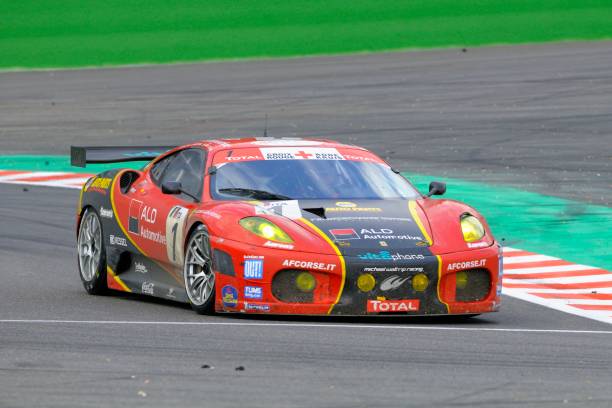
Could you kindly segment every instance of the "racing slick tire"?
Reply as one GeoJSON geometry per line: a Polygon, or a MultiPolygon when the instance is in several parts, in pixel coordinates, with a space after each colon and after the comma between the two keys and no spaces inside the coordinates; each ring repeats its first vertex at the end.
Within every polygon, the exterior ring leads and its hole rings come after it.
{"type": "Polygon", "coordinates": [[[79,273],[84,287],[87,292],[92,295],[101,295],[108,291],[107,283],[106,260],[106,253],[103,239],[102,226],[99,216],[92,208],[87,208],[81,220],[79,227],[77,245],[77,257],[79,273]]]}
{"type": "Polygon", "coordinates": [[[191,306],[198,314],[210,314],[214,311],[215,297],[215,274],[212,268],[212,259],[208,229],[203,225],[199,225],[190,236],[186,247],[183,272],[185,287],[191,306]]]}

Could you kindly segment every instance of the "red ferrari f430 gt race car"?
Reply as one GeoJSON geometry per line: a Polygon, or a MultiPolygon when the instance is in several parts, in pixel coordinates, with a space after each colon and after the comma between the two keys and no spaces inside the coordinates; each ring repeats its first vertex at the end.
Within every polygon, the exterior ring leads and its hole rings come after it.
{"type": "Polygon", "coordinates": [[[222,312],[321,315],[422,315],[477,314],[496,311],[500,305],[502,262],[501,249],[482,216],[470,206],[456,201],[430,198],[445,193],[445,184],[432,181],[428,195],[421,195],[412,184],[380,158],[364,148],[323,140],[253,138],[230,140],[206,140],[178,147],[71,147],[72,165],[150,160],[142,169],[112,169],[89,179],[81,190],[77,216],[78,267],[85,290],[94,295],[111,289],[188,302],[197,313],[222,312]]]}

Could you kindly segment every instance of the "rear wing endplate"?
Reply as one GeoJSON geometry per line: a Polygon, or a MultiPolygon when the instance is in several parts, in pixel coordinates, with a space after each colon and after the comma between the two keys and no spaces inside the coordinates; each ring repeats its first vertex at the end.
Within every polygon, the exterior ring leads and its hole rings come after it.
{"type": "Polygon", "coordinates": [[[91,147],[71,146],[71,166],[84,167],[89,163],[113,163],[137,161],[149,161],[170,150],[177,146],[115,146],[91,147]]]}

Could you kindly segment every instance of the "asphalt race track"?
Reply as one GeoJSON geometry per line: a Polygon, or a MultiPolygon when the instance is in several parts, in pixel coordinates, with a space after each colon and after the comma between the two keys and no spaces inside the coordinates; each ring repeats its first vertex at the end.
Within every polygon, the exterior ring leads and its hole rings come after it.
{"type": "MultiPolygon", "coordinates": [[[[74,213],[79,191],[0,184],[0,407],[169,406],[227,407],[348,407],[463,406],[612,407],[612,326],[505,297],[501,312],[470,319],[323,319],[195,315],[188,306],[131,295],[92,297],[83,291],[76,268],[74,213]]],[[[371,147],[402,170],[455,176],[517,185],[599,204],[610,204],[610,147],[612,128],[612,43],[601,42],[426,52],[83,71],[0,73],[0,148],[2,153],[66,154],[69,144],[178,143],[203,135],[241,136],[263,127],[263,115],[269,112],[271,136],[326,136],[371,147]]]]}

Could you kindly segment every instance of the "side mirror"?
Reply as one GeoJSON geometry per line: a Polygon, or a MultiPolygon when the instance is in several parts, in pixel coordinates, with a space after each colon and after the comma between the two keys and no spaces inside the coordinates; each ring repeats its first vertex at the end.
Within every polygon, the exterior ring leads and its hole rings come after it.
{"type": "Polygon", "coordinates": [[[163,194],[167,194],[174,195],[180,194],[182,191],[182,186],[180,182],[174,181],[167,181],[162,183],[161,189],[163,194]]]}
{"type": "Polygon", "coordinates": [[[433,195],[443,195],[446,191],[446,183],[442,182],[432,181],[429,186],[429,192],[426,197],[429,197],[433,195]]]}

